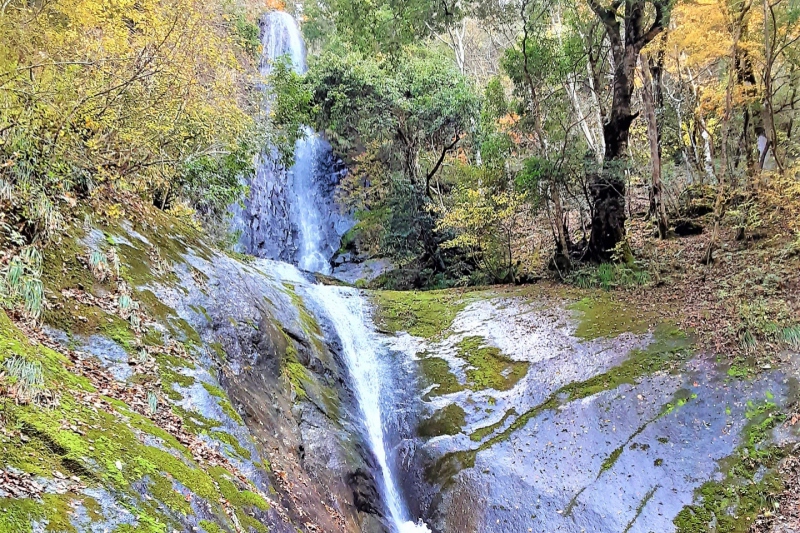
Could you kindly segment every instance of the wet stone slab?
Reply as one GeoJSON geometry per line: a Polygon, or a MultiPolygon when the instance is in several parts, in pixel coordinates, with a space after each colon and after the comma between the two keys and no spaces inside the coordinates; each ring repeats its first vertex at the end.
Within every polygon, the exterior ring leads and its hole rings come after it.
{"type": "MultiPolygon", "coordinates": [[[[433,343],[399,334],[388,342],[420,366],[430,356],[444,359],[463,390],[427,397],[422,407],[423,418],[455,404],[466,412],[461,432],[420,439],[414,463],[418,469],[417,504],[431,526],[441,532],[471,531],[492,532],[675,532],[674,519],[684,507],[696,502],[696,490],[709,480],[721,479],[720,462],[735,453],[753,411],[768,403],[782,405],[790,401],[792,372],[774,370],[748,381],[733,380],[708,359],[693,353],[685,336],[664,328],[649,329],[632,322],[634,331],[587,338],[576,336],[583,315],[570,311],[567,302],[505,298],[493,298],[472,303],[458,314],[446,339],[433,343]],[[511,390],[470,390],[465,377],[470,368],[457,353],[456,345],[466,336],[479,336],[511,359],[530,363],[527,374],[511,390]]],[[[780,430],[782,440],[798,440],[797,432],[780,430]]],[[[420,380],[429,392],[430,375],[420,380]]]]}

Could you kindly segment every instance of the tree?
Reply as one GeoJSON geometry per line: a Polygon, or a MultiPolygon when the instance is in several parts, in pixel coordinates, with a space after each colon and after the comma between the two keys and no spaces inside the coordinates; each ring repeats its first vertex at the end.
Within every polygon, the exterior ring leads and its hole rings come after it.
{"type": "Polygon", "coordinates": [[[249,92],[247,69],[255,70],[254,58],[260,51],[257,26],[241,12],[225,12],[212,3],[184,0],[124,2],[112,8],[95,0],[70,0],[34,3],[8,0],[0,11],[0,188],[11,190],[13,216],[31,237],[56,230],[67,207],[101,188],[137,194],[163,208],[179,202],[215,216],[223,214],[228,203],[242,193],[237,173],[249,171],[245,163],[256,149],[256,98],[249,92]]]}
{"type": "Polygon", "coordinates": [[[603,131],[605,145],[604,168],[593,176],[590,190],[593,202],[592,228],[589,245],[589,256],[598,260],[607,260],[611,258],[614,250],[625,239],[625,189],[624,168],[627,157],[630,125],[638,114],[632,112],[632,100],[634,89],[634,77],[640,51],[665,28],[669,21],[671,0],[626,0],[614,0],[609,7],[604,7],[595,0],[588,0],[589,6],[604,26],[609,40],[614,68],[612,86],[612,103],[603,131]],[[652,5],[655,14],[648,18],[648,5],[652,5]]]}
{"type": "MultiPolygon", "coordinates": [[[[381,222],[388,235],[397,235],[390,240],[392,248],[413,248],[422,246],[425,256],[436,264],[437,269],[445,269],[433,231],[435,224],[427,207],[434,195],[435,183],[446,160],[456,152],[471,135],[473,121],[479,112],[479,97],[468,79],[462,75],[450,59],[434,52],[418,48],[407,48],[400,57],[381,59],[355,51],[345,54],[329,51],[312,63],[303,83],[308,95],[305,114],[318,130],[326,133],[334,148],[349,161],[358,164],[354,171],[364,182],[385,184],[386,190],[378,196],[382,203],[371,207],[386,216],[381,222]],[[385,169],[391,179],[361,173],[365,169],[373,171],[377,168],[385,169]]],[[[272,110],[275,117],[296,117],[304,114],[280,108],[283,102],[298,103],[303,97],[277,98],[272,110]]],[[[295,92],[295,88],[287,88],[278,80],[273,80],[278,93],[295,92]]],[[[284,124],[290,131],[297,126],[284,124]]]]}
{"type": "Polygon", "coordinates": [[[667,238],[669,227],[663,195],[662,174],[662,125],[658,115],[659,111],[663,112],[664,105],[662,80],[664,53],[663,48],[658,51],[655,59],[643,52],[640,56],[640,70],[642,77],[642,99],[647,125],[647,134],[650,148],[651,164],[650,213],[656,220],[659,237],[663,239],[667,238]]]}

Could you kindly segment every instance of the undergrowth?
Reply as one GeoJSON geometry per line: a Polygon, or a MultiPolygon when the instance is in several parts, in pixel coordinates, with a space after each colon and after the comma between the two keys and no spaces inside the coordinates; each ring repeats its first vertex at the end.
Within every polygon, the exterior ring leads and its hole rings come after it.
{"type": "Polygon", "coordinates": [[[644,286],[650,283],[651,277],[648,271],[638,266],[630,266],[624,263],[605,263],[595,267],[585,267],[575,271],[567,279],[572,284],[583,289],[600,288],[607,291],[617,288],[644,286]]]}

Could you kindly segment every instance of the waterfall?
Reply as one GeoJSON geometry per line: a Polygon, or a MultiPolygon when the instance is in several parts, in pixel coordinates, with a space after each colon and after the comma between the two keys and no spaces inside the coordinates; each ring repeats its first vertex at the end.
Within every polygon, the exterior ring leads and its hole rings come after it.
{"type": "MultiPolygon", "coordinates": [[[[334,190],[344,170],[344,165],[333,154],[329,144],[310,128],[304,128],[304,138],[298,140],[295,146],[293,167],[286,169],[281,163],[277,149],[273,146],[266,146],[257,162],[254,178],[248,183],[250,191],[243,209],[232,208],[233,216],[232,228],[241,232],[241,245],[244,251],[256,256],[289,262],[309,271],[330,273],[330,259],[338,248],[341,237],[352,225],[350,219],[342,214],[334,199],[334,190]]],[[[261,73],[266,77],[270,75],[275,59],[288,57],[295,72],[302,74],[306,72],[306,50],[298,25],[289,14],[275,11],[266,14],[261,21],[263,26],[261,73]]]]}
{"type": "MultiPolygon", "coordinates": [[[[397,533],[430,533],[426,525],[413,523],[398,487],[392,461],[388,457],[384,428],[385,414],[391,409],[385,387],[389,385],[389,370],[382,361],[379,341],[369,324],[361,295],[354,289],[308,284],[299,270],[285,263],[292,263],[307,271],[329,273],[331,257],[338,247],[341,237],[353,223],[340,215],[333,200],[333,191],[342,171],[328,144],[309,128],[305,128],[305,136],[296,143],[294,165],[288,170],[280,165],[277,150],[268,146],[260,157],[244,209],[233,209],[233,227],[242,231],[241,242],[246,251],[257,256],[283,261],[274,265],[275,274],[298,285],[315,309],[324,314],[333,326],[342,344],[344,357],[364,424],[366,440],[379,465],[379,484],[389,515],[390,524],[397,533]]],[[[295,71],[301,74],[306,71],[306,51],[297,23],[289,14],[271,11],[263,19],[263,52],[261,70],[266,77],[270,74],[274,60],[288,55],[295,71]]]]}
{"type": "Polygon", "coordinates": [[[363,299],[356,289],[341,287],[314,285],[308,288],[308,296],[326,313],[342,343],[343,352],[367,433],[366,437],[380,468],[383,494],[392,524],[398,533],[431,533],[422,521],[416,524],[412,521],[397,484],[393,464],[388,458],[384,430],[385,413],[394,407],[386,403],[391,397],[384,389],[389,381],[389,369],[380,356],[379,350],[381,343],[369,325],[369,318],[365,312],[363,299]]]}

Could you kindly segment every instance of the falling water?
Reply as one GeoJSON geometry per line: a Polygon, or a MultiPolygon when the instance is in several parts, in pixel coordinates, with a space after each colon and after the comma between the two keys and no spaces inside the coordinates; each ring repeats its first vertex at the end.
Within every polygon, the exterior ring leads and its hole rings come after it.
{"type": "Polygon", "coordinates": [[[390,381],[388,374],[390,370],[383,362],[378,351],[380,344],[373,331],[367,326],[370,322],[364,311],[364,303],[357,289],[342,287],[315,285],[309,288],[309,295],[325,312],[331,321],[341,341],[345,358],[365,425],[370,446],[378,462],[382,476],[384,497],[393,524],[399,533],[430,533],[429,529],[422,522],[416,523],[410,520],[409,513],[397,486],[396,475],[388,458],[384,433],[385,412],[394,407],[386,403],[391,396],[381,389],[390,381]]]}
{"type": "Polygon", "coordinates": [[[324,237],[321,233],[322,221],[322,216],[318,208],[319,192],[313,179],[318,172],[316,164],[319,160],[319,153],[322,148],[320,140],[310,128],[306,128],[306,137],[298,141],[295,148],[295,164],[291,170],[293,187],[289,191],[291,196],[290,207],[290,216],[298,229],[300,239],[297,257],[298,265],[304,270],[329,274],[331,270],[330,263],[323,253],[324,237]]]}
{"type": "MultiPolygon", "coordinates": [[[[333,156],[329,145],[310,129],[306,128],[305,135],[295,146],[295,164],[287,171],[281,167],[274,148],[267,149],[261,158],[244,212],[234,212],[234,225],[242,230],[242,242],[248,252],[263,257],[294,263],[303,270],[330,273],[330,258],[338,246],[340,238],[352,223],[336,212],[332,199],[332,187],[323,188],[339,178],[331,172],[333,156]]],[[[307,284],[298,269],[284,263],[275,263],[274,270],[277,275],[301,286],[316,308],[327,316],[341,341],[346,362],[366,430],[366,438],[380,468],[379,480],[391,523],[397,533],[430,533],[426,525],[413,523],[398,488],[393,462],[389,460],[384,435],[384,415],[394,407],[388,404],[391,397],[384,388],[390,384],[388,369],[382,362],[379,341],[370,327],[369,317],[365,315],[363,299],[356,289],[307,284]]],[[[274,60],[283,56],[290,56],[293,69],[302,75],[306,70],[306,56],[304,43],[295,20],[286,13],[272,12],[264,17],[262,74],[269,75],[274,60]]]]}
{"type": "MultiPolygon", "coordinates": [[[[310,128],[304,128],[304,138],[297,140],[294,153],[295,164],[288,170],[281,165],[277,149],[271,146],[266,147],[257,164],[254,179],[249,183],[250,195],[245,201],[245,209],[233,208],[233,229],[241,231],[241,242],[245,251],[257,256],[290,262],[305,270],[329,274],[331,269],[330,259],[337,249],[340,238],[352,224],[348,218],[340,214],[334,200],[333,190],[341,174],[341,166],[326,142],[310,128]]],[[[270,76],[276,59],[288,57],[295,72],[302,74],[306,72],[306,50],[300,31],[295,20],[286,12],[269,12],[263,19],[263,49],[261,72],[264,77],[270,76]]]]}

